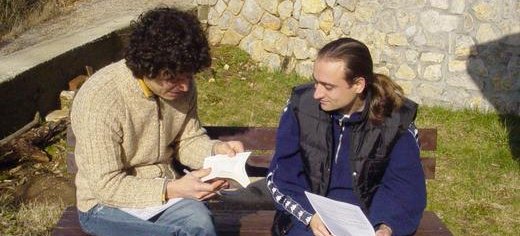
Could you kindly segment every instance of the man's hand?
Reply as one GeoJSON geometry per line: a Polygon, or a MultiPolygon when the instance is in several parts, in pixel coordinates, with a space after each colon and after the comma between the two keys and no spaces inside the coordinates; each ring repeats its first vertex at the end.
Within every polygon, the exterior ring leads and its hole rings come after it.
{"type": "Polygon", "coordinates": [[[206,176],[210,173],[211,169],[202,169],[190,172],[181,178],[170,182],[167,185],[166,195],[168,199],[173,198],[188,198],[198,200],[205,200],[210,198],[216,195],[217,191],[223,188],[225,188],[230,185],[224,180],[216,180],[210,183],[206,183],[202,182],[200,178],[206,176]]]}
{"type": "Polygon", "coordinates": [[[328,231],[326,227],[323,223],[320,218],[317,214],[314,214],[312,217],[309,225],[314,235],[319,236],[331,236],[330,232],[328,231]]]}
{"type": "Polygon", "coordinates": [[[226,142],[220,142],[216,143],[213,147],[213,152],[215,155],[218,154],[225,154],[229,156],[235,156],[236,153],[244,152],[244,148],[242,142],[238,141],[228,141],[226,142]]]}
{"type": "Polygon", "coordinates": [[[378,228],[378,230],[376,232],[376,236],[390,236],[392,235],[392,231],[391,228],[384,224],[381,224],[378,228]]]}

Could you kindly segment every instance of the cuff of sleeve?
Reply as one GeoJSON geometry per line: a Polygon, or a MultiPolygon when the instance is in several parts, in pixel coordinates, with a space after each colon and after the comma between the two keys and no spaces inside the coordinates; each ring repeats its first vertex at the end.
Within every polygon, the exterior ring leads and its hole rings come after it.
{"type": "Polygon", "coordinates": [[[213,141],[213,145],[212,145],[210,154],[211,156],[216,155],[215,152],[215,146],[218,144],[223,143],[222,141],[218,140],[211,140],[213,141]]]}
{"type": "Polygon", "coordinates": [[[168,183],[172,180],[168,179],[165,179],[163,186],[163,191],[161,196],[162,200],[161,198],[163,204],[167,202],[168,200],[167,191],[167,187],[168,183]]]}

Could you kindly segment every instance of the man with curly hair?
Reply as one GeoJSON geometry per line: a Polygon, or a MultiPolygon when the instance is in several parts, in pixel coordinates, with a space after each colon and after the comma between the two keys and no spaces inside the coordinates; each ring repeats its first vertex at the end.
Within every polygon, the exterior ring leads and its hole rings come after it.
{"type": "Polygon", "coordinates": [[[210,183],[202,182],[201,178],[209,174],[210,169],[201,169],[204,157],[214,154],[227,154],[231,156],[243,150],[243,144],[237,141],[221,142],[209,139],[199,121],[197,113],[196,92],[193,75],[211,64],[208,42],[196,17],[173,8],[162,7],[151,10],[141,15],[132,25],[130,40],[124,59],[100,69],[83,85],[75,98],[71,114],[72,129],[76,136],[75,156],[78,169],[76,177],[77,196],[80,224],[88,234],[99,235],[216,235],[209,210],[201,201],[212,197],[220,189],[228,186],[227,181],[219,180],[210,183]],[[126,213],[120,208],[142,208],[161,205],[173,198],[184,198],[159,214],[146,221],[126,213]],[[181,177],[177,170],[181,164],[194,170],[181,177]]]}

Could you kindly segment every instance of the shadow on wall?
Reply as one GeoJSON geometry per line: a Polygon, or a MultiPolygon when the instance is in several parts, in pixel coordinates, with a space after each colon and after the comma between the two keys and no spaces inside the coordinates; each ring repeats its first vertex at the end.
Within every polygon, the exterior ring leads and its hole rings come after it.
{"type": "Polygon", "coordinates": [[[480,88],[483,95],[493,106],[499,114],[501,123],[508,130],[510,150],[514,159],[520,163],[520,33],[504,37],[498,40],[477,45],[472,48],[473,55],[467,60],[467,69],[475,84],[480,88]]]}

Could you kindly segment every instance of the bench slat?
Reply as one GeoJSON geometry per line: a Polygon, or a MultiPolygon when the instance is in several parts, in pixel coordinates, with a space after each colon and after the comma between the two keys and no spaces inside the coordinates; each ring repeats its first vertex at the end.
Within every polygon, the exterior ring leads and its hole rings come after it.
{"type": "Polygon", "coordinates": [[[208,126],[204,127],[207,131],[208,136],[213,139],[219,139],[223,141],[235,140],[242,141],[246,150],[273,150],[275,146],[276,138],[276,128],[262,127],[239,127],[217,126],[208,126]]]}
{"type": "MultiPolygon", "coordinates": [[[[266,176],[269,165],[273,155],[252,155],[247,162],[246,171],[248,174],[248,176],[256,177],[261,176],[266,176]]],[[[422,157],[421,162],[426,179],[435,179],[435,175],[436,159],[429,157],[422,157]]]]}
{"type": "Polygon", "coordinates": [[[437,129],[429,128],[420,128],[422,129],[418,129],[419,141],[420,149],[424,151],[435,151],[437,147],[437,129]]]}
{"type": "MultiPolygon", "coordinates": [[[[267,236],[270,235],[270,230],[275,211],[269,210],[213,210],[216,227],[220,235],[228,236],[235,235],[254,235],[258,236],[263,235],[267,236]]],[[[57,225],[51,233],[52,236],[88,236],[80,229],[77,213],[77,207],[68,207],[65,211],[57,225]]],[[[439,219],[435,213],[426,210],[423,215],[418,229],[415,235],[418,236],[453,236],[443,222],[439,219]]]]}

